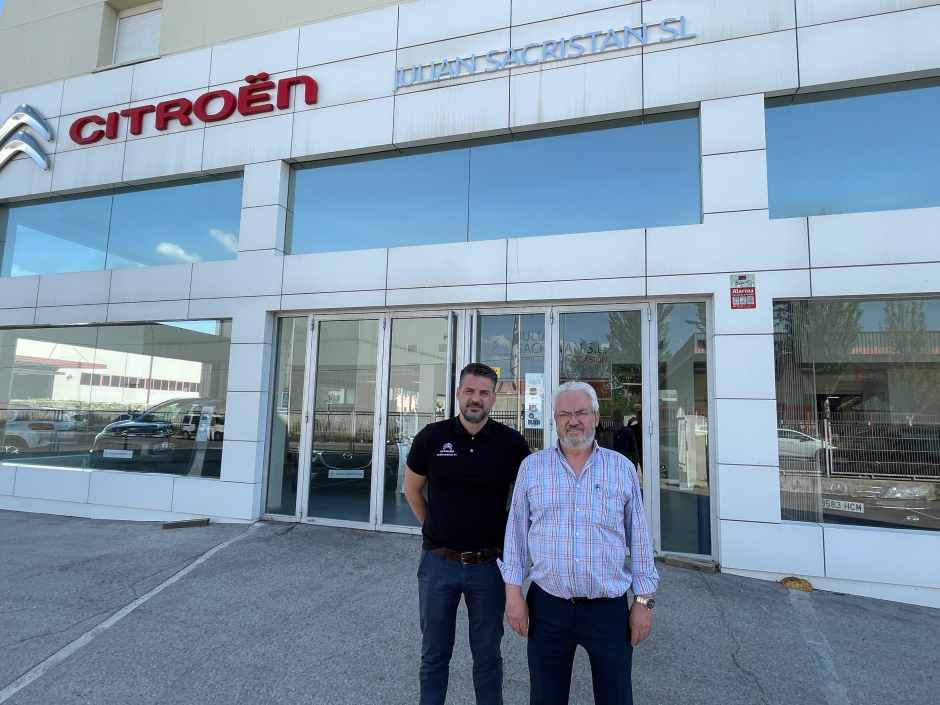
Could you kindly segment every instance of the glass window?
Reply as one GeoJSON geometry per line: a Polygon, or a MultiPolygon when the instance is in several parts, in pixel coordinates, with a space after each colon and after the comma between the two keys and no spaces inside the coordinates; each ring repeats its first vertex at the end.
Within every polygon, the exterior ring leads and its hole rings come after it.
{"type": "Polygon", "coordinates": [[[847,91],[819,96],[804,96],[768,101],[766,113],[768,180],[771,217],[781,218],[934,206],[940,205],[940,129],[940,86],[914,81],[903,86],[865,92],[847,91]]]}
{"type": "Polygon", "coordinates": [[[236,258],[241,210],[241,177],[237,177],[121,192],[114,196],[110,241],[108,251],[107,268],[189,263],[231,259],[236,258]]]}
{"type": "Polygon", "coordinates": [[[782,518],[788,520],[940,530],[940,298],[927,299],[787,301],[775,302],[775,349],[782,518]]]}
{"type": "Polygon", "coordinates": [[[463,241],[467,240],[467,214],[469,149],[461,148],[335,163],[299,168],[294,171],[291,204],[290,253],[303,253],[463,241]]]}
{"type": "Polygon", "coordinates": [[[265,509],[267,513],[293,516],[296,512],[297,488],[305,374],[305,360],[307,343],[308,317],[280,318],[277,347],[276,378],[274,387],[271,429],[271,449],[269,460],[265,509]]]}
{"type": "Polygon", "coordinates": [[[0,329],[0,461],[70,467],[91,467],[219,478],[220,474],[229,356],[230,322],[213,320],[91,327],[0,329]],[[208,385],[206,394],[162,392],[140,382],[152,373],[169,374],[208,385]],[[82,384],[83,377],[111,375],[108,386],[82,384]]]}
{"type": "Polygon", "coordinates": [[[26,276],[40,274],[102,270],[105,266],[111,205],[111,195],[68,199],[0,208],[0,238],[3,242],[3,256],[0,272],[3,276],[26,276]]]}
{"type": "Polygon", "coordinates": [[[518,139],[474,146],[471,150],[469,239],[478,240],[601,231],[695,223],[701,222],[699,125],[695,116],[518,139]]]}
{"type": "Polygon", "coordinates": [[[113,61],[117,64],[157,56],[159,52],[161,16],[160,3],[156,2],[145,6],[123,11],[119,15],[117,22],[113,61]]]}
{"type": "Polygon", "coordinates": [[[0,276],[14,276],[98,270],[113,268],[201,262],[234,259],[237,255],[241,202],[242,179],[241,175],[230,177],[116,192],[79,198],[63,199],[0,208],[0,247],[3,257],[0,267],[0,276]]]}
{"type": "Polygon", "coordinates": [[[600,231],[701,222],[699,126],[697,116],[684,114],[639,122],[606,124],[600,127],[481,141],[447,149],[408,151],[394,155],[321,163],[293,170],[289,252],[299,253],[600,231]]]}

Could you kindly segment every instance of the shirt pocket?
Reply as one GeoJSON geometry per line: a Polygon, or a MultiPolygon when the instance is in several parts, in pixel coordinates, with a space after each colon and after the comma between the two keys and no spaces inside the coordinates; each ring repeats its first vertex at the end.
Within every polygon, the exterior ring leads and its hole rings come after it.
{"type": "Polygon", "coordinates": [[[611,491],[601,486],[595,486],[592,499],[592,520],[594,524],[606,529],[621,529],[624,525],[624,503],[622,495],[615,491],[611,491]]]}

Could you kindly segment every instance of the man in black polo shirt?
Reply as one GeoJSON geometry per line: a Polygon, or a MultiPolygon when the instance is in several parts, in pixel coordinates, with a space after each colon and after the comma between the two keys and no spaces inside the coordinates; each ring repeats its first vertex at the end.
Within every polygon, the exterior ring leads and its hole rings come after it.
{"type": "Polygon", "coordinates": [[[507,500],[520,464],[530,451],[525,439],[516,431],[487,417],[495,401],[496,371],[485,365],[473,362],[461,371],[457,395],[460,417],[429,424],[416,435],[408,455],[404,495],[423,529],[423,549],[418,571],[420,620],[423,638],[420,674],[420,705],[444,705],[455,636],[456,613],[462,595],[469,614],[469,638],[473,661],[473,676],[477,705],[502,705],[502,660],[500,651],[506,590],[496,561],[501,552],[507,517],[507,500]],[[428,491],[426,500],[423,493],[426,483],[428,491]]]}

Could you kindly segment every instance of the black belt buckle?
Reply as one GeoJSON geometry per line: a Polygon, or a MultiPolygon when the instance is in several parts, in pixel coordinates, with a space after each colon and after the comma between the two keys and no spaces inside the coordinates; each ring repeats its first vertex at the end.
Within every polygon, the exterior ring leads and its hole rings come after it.
{"type": "Polygon", "coordinates": [[[466,551],[459,554],[459,558],[462,564],[467,565],[477,565],[483,562],[483,551],[466,551]]]}

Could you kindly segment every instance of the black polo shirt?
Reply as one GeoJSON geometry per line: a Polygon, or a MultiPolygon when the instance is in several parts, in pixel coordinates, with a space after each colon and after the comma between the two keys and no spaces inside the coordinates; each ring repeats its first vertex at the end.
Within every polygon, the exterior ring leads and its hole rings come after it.
{"type": "Polygon", "coordinates": [[[428,477],[428,515],[423,527],[425,549],[441,547],[464,551],[502,547],[506,525],[508,495],[522,461],[530,452],[527,442],[520,433],[505,425],[489,419],[475,436],[468,433],[457,417],[427,425],[414,438],[407,460],[408,467],[417,474],[428,477]]]}

